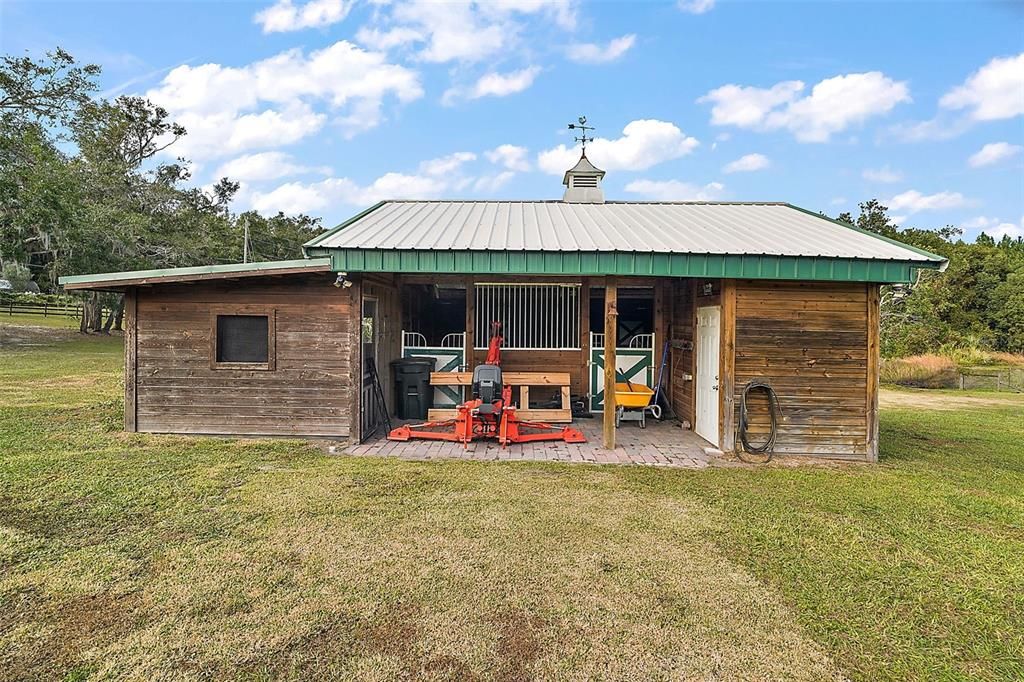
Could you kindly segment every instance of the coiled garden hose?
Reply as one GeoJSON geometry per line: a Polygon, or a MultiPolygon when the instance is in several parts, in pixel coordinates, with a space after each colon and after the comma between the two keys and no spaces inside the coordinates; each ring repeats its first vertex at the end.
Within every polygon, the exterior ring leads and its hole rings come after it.
{"type": "Polygon", "coordinates": [[[767,454],[766,461],[770,461],[777,436],[778,417],[781,412],[778,397],[771,385],[761,381],[754,380],[747,383],[741,395],[739,423],[739,436],[745,452],[757,454],[767,454]],[[761,390],[767,394],[770,420],[770,430],[767,440],[760,444],[752,444],[748,438],[748,413],[747,402],[748,394],[754,390],[761,390]]]}

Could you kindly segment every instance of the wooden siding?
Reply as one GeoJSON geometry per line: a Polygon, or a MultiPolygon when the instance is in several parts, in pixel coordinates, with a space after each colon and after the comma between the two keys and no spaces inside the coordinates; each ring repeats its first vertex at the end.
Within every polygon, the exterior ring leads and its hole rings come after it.
{"type": "MultiPolygon", "coordinates": [[[[740,397],[745,384],[754,379],[769,380],[779,396],[782,411],[775,453],[789,455],[814,455],[841,458],[872,459],[869,391],[878,389],[869,380],[868,326],[878,319],[869,315],[869,290],[873,285],[832,283],[737,281],[735,297],[736,304],[734,400],[736,405],[734,427],[738,422],[740,397]]],[[[767,428],[766,402],[759,396],[748,404],[754,439],[767,428]]]]}
{"type": "Polygon", "coordinates": [[[695,420],[694,409],[694,381],[685,377],[695,372],[693,348],[694,324],[694,280],[676,280],[670,289],[668,302],[670,323],[669,330],[671,349],[669,368],[669,395],[672,407],[678,418],[689,421],[692,429],[695,420]]]}
{"type": "Polygon", "coordinates": [[[353,422],[354,396],[351,369],[358,355],[353,299],[353,289],[331,287],[333,276],[314,276],[140,288],[136,292],[136,426],[139,431],[152,432],[248,435],[277,435],[347,437],[353,422]],[[270,371],[211,368],[211,309],[224,310],[233,306],[261,306],[273,311],[276,322],[276,368],[270,371]]]}

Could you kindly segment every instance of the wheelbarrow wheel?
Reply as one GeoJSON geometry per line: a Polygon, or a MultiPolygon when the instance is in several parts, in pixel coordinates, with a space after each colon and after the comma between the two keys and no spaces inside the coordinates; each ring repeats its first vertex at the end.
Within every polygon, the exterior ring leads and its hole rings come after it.
{"type": "Polygon", "coordinates": [[[624,411],[624,408],[618,405],[615,412],[615,427],[619,429],[621,422],[624,411]]]}

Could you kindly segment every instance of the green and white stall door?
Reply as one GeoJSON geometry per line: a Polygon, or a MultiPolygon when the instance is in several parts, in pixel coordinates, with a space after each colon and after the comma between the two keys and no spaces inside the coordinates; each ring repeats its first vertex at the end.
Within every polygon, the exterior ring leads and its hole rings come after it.
{"type": "MultiPolygon", "coordinates": [[[[625,348],[616,348],[616,382],[628,382],[646,385],[653,388],[654,380],[654,348],[642,348],[629,347],[625,348]]],[[[604,358],[603,335],[593,334],[592,338],[590,370],[590,411],[599,411],[603,409],[604,395],[604,358]]]]}

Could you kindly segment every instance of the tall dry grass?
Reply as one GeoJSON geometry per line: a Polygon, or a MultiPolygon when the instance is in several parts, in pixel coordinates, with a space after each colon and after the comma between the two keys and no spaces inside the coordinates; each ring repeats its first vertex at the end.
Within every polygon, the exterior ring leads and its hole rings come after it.
{"type": "Polygon", "coordinates": [[[880,379],[882,383],[924,388],[953,388],[957,386],[958,378],[957,364],[950,357],[934,354],[916,356],[883,360],[880,369],[880,379]]]}

